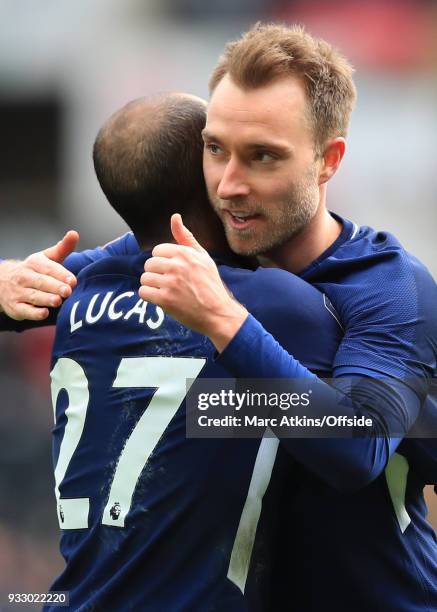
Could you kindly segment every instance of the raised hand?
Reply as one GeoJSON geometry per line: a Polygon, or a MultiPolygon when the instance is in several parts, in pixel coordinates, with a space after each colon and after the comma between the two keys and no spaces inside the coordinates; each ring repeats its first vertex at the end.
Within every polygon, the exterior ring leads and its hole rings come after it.
{"type": "Polygon", "coordinates": [[[79,234],[75,231],[68,231],[65,235],[57,244],[42,251],[34,253],[22,261],[7,260],[0,263],[0,310],[15,320],[43,320],[49,315],[48,307],[58,307],[62,303],[62,299],[68,297],[76,283],[75,276],[62,266],[64,259],[75,249],[79,239],[79,234]]]}
{"type": "Polygon", "coordinates": [[[169,314],[188,327],[209,337],[219,351],[223,350],[241,326],[248,314],[245,308],[233,298],[221,280],[216,264],[190,231],[185,227],[179,214],[173,214],[171,220],[171,231],[177,244],[166,243],[156,246],[152,252],[153,257],[145,262],[145,271],[141,277],[140,297],[146,301],[159,305],[169,314]]]}

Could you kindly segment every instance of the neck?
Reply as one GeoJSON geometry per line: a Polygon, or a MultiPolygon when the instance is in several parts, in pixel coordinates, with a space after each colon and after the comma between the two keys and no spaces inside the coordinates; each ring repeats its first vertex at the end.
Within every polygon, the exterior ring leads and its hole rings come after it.
{"type": "Polygon", "coordinates": [[[291,238],[284,244],[258,257],[259,263],[265,267],[278,267],[296,274],[302,271],[323,253],[337,239],[341,232],[341,224],[334,219],[326,209],[324,203],[321,203],[315,215],[309,223],[297,234],[291,238]]]}
{"type": "MultiPolygon", "coordinates": [[[[187,214],[183,217],[186,225],[196,238],[199,243],[209,252],[224,255],[234,255],[227,242],[221,222],[210,206],[204,205],[204,208],[198,208],[195,217],[187,214]]],[[[141,240],[137,237],[141,250],[145,251],[152,250],[158,243],[173,243],[175,242],[170,230],[157,234],[155,239],[141,240]]]]}
{"type": "Polygon", "coordinates": [[[196,238],[198,242],[202,245],[204,249],[215,254],[228,255],[234,255],[227,242],[221,221],[210,206],[197,211],[196,215],[186,217],[186,225],[196,238]]]}

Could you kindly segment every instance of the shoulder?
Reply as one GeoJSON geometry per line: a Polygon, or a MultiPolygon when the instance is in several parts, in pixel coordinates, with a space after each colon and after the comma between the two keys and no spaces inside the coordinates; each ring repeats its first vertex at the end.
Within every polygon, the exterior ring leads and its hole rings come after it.
{"type": "Polygon", "coordinates": [[[319,291],[298,277],[281,269],[275,268],[264,268],[260,267],[255,270],[250,270],[225,266],[220,266],[220,273],[224,281],[235,295],[239,299],[244,299],[255,305],[260,303],[265,304],[267,297],[272,301],[277,301],[277,298],[290,297],[297,296],[301,291],[306,291],[314,295],[320,295],[319,291]]]}
{"type": "Polygon", "coordinates": [[[435,307],[437,300],[437,287],[430,273],[420,261],[405,250],[397,238],[388,232],[378,232],[368,227],[361,227],[353,238],[346,242],[329,258],[324,269],[320,269],[321,285],[332,300],[339,313],[345,328],[345,336],[336,359],[336,366],[364,366],[388,375],[416,377],[430,376],[435,368],[435,347],[437,343],[437,313],[435,307]]]}
{"type": "Polygon", "coordinates": [[[78,275],[78,287],[97,277],[120,276],[134,277],[137,283],[139,281],[139,277],[142,273],[145,260],[149,257],[150,253],[138,253],[135,255],[110,255],[92,263],[83,268],[78,275]]]}
{"type": "Polygon", "coordinates": [[[127,232],[127,233],[105,244],[102,249],[106,250],[109,254],[116,255],[134,255],[140,253],[140,248],[137,241],[134,236],[132,232],[127,232]]]}
{"type": "Polygon", "coordinates": [[[87,266],[92,263],[106,258],[110,256],[125,255],[134,255],[140,252],[139,246],[132,232],[129,232],[124,235],[119,237],[103,246],[99,246],[94,248],[79,252],[73,252],[64,260],[64,266],[76,275],[87,266]]]}
{"type": "MultiPolygon", "coordinates": [[[[305,281],[294,275],[279,269],[259,268],[254,271],[235,269],[222,270],[223,278],[233,294],[275,339],[285,349],[309,369],[321,373],[330,373],[341,334],[341,329],[334,311],[322,293],[305,281]]],[[[264,358],[269,360],[270,356],[266,354],[264,358]]]]}
{"type": "Polygon", "coordinates": [[[343,318],[353,313],[361,318],[369,316],[376,311],[384,310],[394,317],[408,318],[416,314],[431,301],[437,300],[437,285],[425,265],[407,251],[393,234],[363,226],[355,234],[352,238],[342,244],[326,261],[322,262],[311,281],[326,291],[343,318]]]}
{"type": "Polygon", "coordinates": [[[435,304],[437,300],[437,286],[426,266],[404,248],[396,237],[387,232],[379,232],[367,227],[362,227],[355,239],[342,245],[339,257],[339,269],[344,264],[345,270],[339,277],[341,283],[334,290],[338,296],[342,296],[342,306],[352,309],[355,316],[363,320],[377,320],[383,312],[385,322],[420,323],[427,312],[427,323],[437,324],[437,317],[435,311],[435,304]]]}
{"type": "Polygon", "coordinates": [[[228,268],[222,267],[221,271],[223,279],[229,287],[235,297],[262,323],[276,326],[300,322],[308,331],[310,324],[314,326],[327,324],[335,328],[339,326],[332,308],[324,294],[304,280],[293,274],[277,268],[258,268],[254,271],[235,268],[228,268]]]}
{"type": "Polygon", "coordinates": [[[432,277],[424,264],[406,250],[396,236],[386,231],[379,231],[367,226],[361,226],[353,238],[343,244],[335,255],[341,261],[350,262],[352,270],[370,283],[394,273],[404,279],[421,278],[429,282],[433,282],[432,277]]]}

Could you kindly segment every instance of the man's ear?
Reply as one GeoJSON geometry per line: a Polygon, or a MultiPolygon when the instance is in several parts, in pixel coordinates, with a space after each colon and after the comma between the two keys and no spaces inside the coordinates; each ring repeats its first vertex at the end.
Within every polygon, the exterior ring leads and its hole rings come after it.
{"type": "Polygon", "coordinates": [[[327,141],[322,158],[321,170],[319,176],[319,185],[325,183],[331,179],[331,178],[336,172],[340,165],[345,152],[346,145],[344,137],[338,137],[327,141]]]}

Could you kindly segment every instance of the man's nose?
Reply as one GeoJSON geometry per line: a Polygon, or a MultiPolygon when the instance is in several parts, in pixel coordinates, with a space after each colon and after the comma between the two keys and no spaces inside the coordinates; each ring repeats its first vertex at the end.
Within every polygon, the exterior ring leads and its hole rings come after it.
{"type": "Polygon", "coordinates": [[[230,200],[235,198],[249,195],[250,191],[246,173],[241,163],[231,158],[227,163],[217,189],[217,194],[220,199],[225,200],[230,200]]]}

